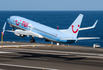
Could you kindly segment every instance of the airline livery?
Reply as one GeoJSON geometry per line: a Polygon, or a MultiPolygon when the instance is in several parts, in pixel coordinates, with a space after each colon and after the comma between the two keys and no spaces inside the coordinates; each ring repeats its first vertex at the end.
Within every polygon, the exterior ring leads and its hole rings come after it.
{"type": "Polygon", "coordinates": [[[34,37],[43,38],[44,38],[46,42],[50,41],[60,43],[67,43],[69,44],[77,42],[78,40],[93,39],[99,39],[99,37],[81,37],[77,38],[78,33],[80,30],[84,30],[88,29],[95,28],[96,24],[97,24],[98,20],[95,22],[93,26],[84,28],[80,28],[81,23],[83,18],[83,16],[84,15],[80,14],[79,15],[76,19],[70,26],[68,29],[58,30],[47,26],[36,22],[19,16],[11,16],[11,17],[7,19],[7,21],[13,29],[13,30],[5,30],[6,25],[6,21],[4,25],[2,34],[4,34],[4,31],[12,32],[16,35],[22,37],[28,36],[27,37],[31,36],[33,38],[29,41],[32,43],[33,42],[35,42],[35,41],[34,37]],[[14,26],[15,28],[19,28],[15,30],[14,31],[14,26]]]}

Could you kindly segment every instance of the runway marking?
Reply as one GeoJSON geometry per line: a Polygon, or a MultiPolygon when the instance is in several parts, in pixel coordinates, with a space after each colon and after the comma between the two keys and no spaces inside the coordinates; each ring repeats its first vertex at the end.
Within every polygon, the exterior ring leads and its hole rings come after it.
{"type": "Polygon", "coordinates": [[[0,65],[7,66],[19,67],[26,68],[38,69],[42,69],[43,70],[43,69],[44,68],[44,70],[57,70],[59,69],[54,69],[50,68],[38,67],[28,66],[18,65],[10,64],[6,64],[0,63],[0,65]]]}
{"type": "Polygon", "coordinates": [[[96,58],[103,59],[103,57],[99,57],[93,56],[84,56],[78,55],[76,56],[83,57],[92,58],[96,58]]]}
{"type": "Polygon", "coordinates": [[[0,69],[1,70],[7,70],[5,69],[0,69]]]}
{"type": "Polygon", "coordinates": [[[6,52],[0,51],[0,53],[14,53],[12,52],[6,52]]]}
{"type": "MultiPolygon", "coordinates": [[[[1,45],[4,47],[18,47],[18,45],[1,45]]],[[[31,46],[35,46],[33,45],[19,45],[19,47],[24,47],[31,46]]],[[[45,45],[35,45],[38,46],[47,46],[45,45]]]]}

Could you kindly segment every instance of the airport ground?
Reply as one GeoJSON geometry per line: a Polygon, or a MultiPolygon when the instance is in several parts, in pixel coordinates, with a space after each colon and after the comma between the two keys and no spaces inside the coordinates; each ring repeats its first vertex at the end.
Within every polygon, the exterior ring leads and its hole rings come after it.
{"type": "Polygon", "coordinates": [[[103,70],[103,49],[101,48],[96,48],[81,46],[65,45],[55,46],[57,45],[43,44],[36,43],[20,42],[3,42],[5,43],[0,43],[0,70],[103,70]]]}

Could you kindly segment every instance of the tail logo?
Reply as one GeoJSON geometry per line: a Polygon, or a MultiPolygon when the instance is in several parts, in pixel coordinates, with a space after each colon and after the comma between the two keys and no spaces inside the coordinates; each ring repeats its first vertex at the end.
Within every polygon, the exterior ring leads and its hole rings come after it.
{"type": "MultiPolygon", "coordinates": [[[[73,28],[74,26],[73,24],[72,27],[72,31],[73,33],[77,33],[78,32],[78,28],[75,32],[73,28]]],[[[80,25],[77,26],[80,27],[80,25]]]]}

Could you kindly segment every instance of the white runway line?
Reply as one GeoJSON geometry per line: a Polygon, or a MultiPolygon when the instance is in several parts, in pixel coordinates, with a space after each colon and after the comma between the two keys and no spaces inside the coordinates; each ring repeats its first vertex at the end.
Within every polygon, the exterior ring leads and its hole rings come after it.
{"type": "MultiPolygon", "coordinates": [[[[1,45],[4,47],[20,47],[18,46],[22,47],[31,46],[35,46],[33,45],[18,45],[20,46],[16,45],[1,45]]],[[[47,46],[45,45],[35,45],[38,46],[47,46]]]]}
{"type": "Polygon", "coordinates": [[[0,63],[0,65],[7,66],[19,67],[26,68],[39,69],[44,70],[42,69],[47,70],[59,70],[57,69],[48,68],[38,67],[28,66],[18,65],[10,64],[6,64],[0,63]]]}
{"type": "Polygon", "coordinates": [[[92,58],[96,58],[103,59],[103,57],[93,56],[82,56],[78,55],[79,57],[83,57],[92,58]]]}
{"type": "Polygon", "coordinates": [[[0,53],[14,53],[12,52],[6,52],[0,51],[0,53]]]}

